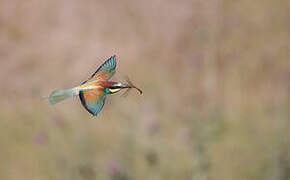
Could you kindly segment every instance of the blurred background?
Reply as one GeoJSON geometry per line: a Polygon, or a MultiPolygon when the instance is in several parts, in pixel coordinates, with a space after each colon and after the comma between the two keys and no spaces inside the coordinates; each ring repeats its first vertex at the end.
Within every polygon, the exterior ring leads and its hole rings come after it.
{"type": "Polygon", "coordinates": [[[70,0],[0,0],[0,175],[1,180],[93,180],[97,179],[128,180],[177,180],[208,180],[215,179],[226,180],[241,179],[290,180],[290,111],[290,0],[247,0],[241,1],[219,0],[206,1],[202,0],[168,1],[155,0],[141,1],[124,0],[120,1],[111,0],[103,1],[90,0],[86,1],[70,0]],[[50,106],[46,98],[52,90],[68,88],[78,85],[89,77],[106,59],[115,54],[117,55],[117,72],[112,80],[124,81],[126,75],[145,92],[141,97],[135,90],[123,99],[120,92],[108,98],[104,107],[98,117],[93,117],[82,107],[78,98],[72,98],[54,106],[50,106]]]}

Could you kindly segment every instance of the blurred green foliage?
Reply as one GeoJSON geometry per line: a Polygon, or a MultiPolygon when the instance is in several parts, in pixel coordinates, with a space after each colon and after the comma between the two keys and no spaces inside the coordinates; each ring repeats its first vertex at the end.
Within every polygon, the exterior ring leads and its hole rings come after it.
{"type": "Polygon", "coordinates": [[[159,180],[163,179],[170,180],[183,179],[200,180],[219,179],[224,180],[241,179],[290,180],[290,133],[289,129],[290,105],[290,0],[263,0],[245,1],[214,0],[210,1],[195,0],[179,1],[93,1],[60,0],[40,1],[0,0],[0,161],[0,179],[45,180],[81,180],[103,179],[124,180],[142,179],[159,180]],[[76,97],[51,107],[45,98],[52,90],[73,87],[86,80],[104,60],[114,54],[117,54],[117,71],[114,80],[124,81],[124,76],[128,75],[144,92],[143,97],[133,91],[125,99],[116,94],[109,98],[98,117],[93,117],[84,110],[76,97]]]}

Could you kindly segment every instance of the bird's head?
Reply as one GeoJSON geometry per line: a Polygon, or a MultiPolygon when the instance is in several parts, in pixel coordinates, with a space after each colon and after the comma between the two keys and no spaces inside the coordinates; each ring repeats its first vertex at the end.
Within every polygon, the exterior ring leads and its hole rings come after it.
{"type": "Polygon", "coordinates": [[[131,83],[130,81],[127,81],[127,83],[123,83],[115,82],[113,83],[104,90],[106,94],[111,94],[119,92],[122,89],[129,89],[133,88],[137,89],[140,93],[141,95],[142,93],[142,91],[131,83]]]}
{"type": "Polygon", "coordinates": [[[123,85],[120,83],[115,83],[105,89],[105,93],[107,94],[111,94],[119,92],[122,88],[123,90],[123,85]]]}

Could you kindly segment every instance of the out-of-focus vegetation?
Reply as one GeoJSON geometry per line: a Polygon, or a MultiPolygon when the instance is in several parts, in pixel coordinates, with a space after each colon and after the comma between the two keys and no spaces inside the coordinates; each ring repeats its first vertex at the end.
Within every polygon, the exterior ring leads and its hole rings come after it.
{"type": "Polygon", "coordinates": [[[260,179],[267,180],[290,180],[290,94],[290,0],[248,0],[240,1],[218,0],[206,1],[202,0],[174,1],[126,1],[29,0],[0,0],[0,175],[1,180],[81,180],[101,179],[126,180],[174,180],[178,179],[205,180],[213,179],[230,180],[260,179]],[[122,82],[127,74],[144,92],[144,96],[132,91],[126,99],[114,94],[108,100],[98,117],[93,117],[84,110],[77,97],[51,107],[43,97],[48,95],[52,90],[67,88],[78,85],[89,77],[103,61],[113,54],[117,55],[117,72],[114,79],[122,82]]]}

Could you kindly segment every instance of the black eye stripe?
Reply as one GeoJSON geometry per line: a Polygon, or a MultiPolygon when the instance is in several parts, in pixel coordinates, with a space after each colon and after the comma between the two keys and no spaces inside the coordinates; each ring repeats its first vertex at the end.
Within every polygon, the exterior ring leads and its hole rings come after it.
{"type": "Polygon", "coordinates": [[[118,86],[111,86],[110,89],[120,89],[122,87],[118,86]]]}

